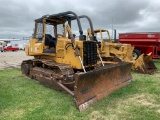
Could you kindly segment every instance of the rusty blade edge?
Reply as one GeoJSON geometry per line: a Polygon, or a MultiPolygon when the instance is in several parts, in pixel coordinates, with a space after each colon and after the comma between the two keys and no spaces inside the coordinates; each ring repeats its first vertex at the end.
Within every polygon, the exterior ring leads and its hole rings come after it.
{"type": "Polygon", "coordinates": [[[82,112],[86,110],[86,109],[90,107],[90,106],[103,98],[107,96],[113,92],[124,86],[125,86],[133,80],[134,79],[129,79],[131,80],[128,80],[122,83],[117,86],[113,87],[107,91],[99,94],[97,95],[91,99],[83,103],[78,106],[77,106],[81,113],[82,112]]]}

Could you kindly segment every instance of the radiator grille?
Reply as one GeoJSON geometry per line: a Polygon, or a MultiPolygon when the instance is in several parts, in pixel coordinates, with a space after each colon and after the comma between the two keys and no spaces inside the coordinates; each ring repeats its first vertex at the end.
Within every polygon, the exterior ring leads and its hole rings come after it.
{"type": "Polygon", "coordinates": [[[97,47],[96,42],[90,41],[84,41],[83,44],[83,62],[84,66],[91,66],[97,63],[97,47]]]}

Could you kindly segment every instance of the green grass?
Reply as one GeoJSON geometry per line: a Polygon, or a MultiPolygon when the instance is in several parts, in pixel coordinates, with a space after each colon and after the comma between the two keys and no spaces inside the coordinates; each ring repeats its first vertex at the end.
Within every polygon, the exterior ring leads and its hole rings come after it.
{"type": "Polygon", "coordinates": [[[1,70],[0,73],[0,119],[3,120],[15,119],[26,120],[38,120],[42,119],[65,120],[117,120],[131,119],[136,120],[142,119],[143,120],[156,120],[160,118],[160,60],[155,60],[155,63],[159,70],[153,75],[146,75],[134,73],[132,74],[134,79],[130,84],[113,93],[102,100],[98,102],[85,111],[84,112],[80,112],[76,109],[73,98],[69,95],[59,91],[45,87],[38,82],[22,76],[20,70],[12,69],[1,70]]]}

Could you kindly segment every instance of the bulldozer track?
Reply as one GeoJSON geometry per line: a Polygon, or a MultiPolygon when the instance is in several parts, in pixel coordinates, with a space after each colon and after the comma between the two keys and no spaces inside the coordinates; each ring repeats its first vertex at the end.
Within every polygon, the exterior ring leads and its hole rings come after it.
{"type": "Polygon", "coordinates": [[[52,60],[40,59],[34,59],[33,62],[40,62],[45,65],[47,65],[48,68],[51,68],[58,67],[62,73],[63,76],[67,76],[68,74],[73,74],[73,69],[68,65],[66,64],[57,63],[52,60]],[[71,73],[71,72],[72,72],[72,73],[71,73]]]}
{"type": "Polygon", "coordinates": [[[52,68],[52,71],[54,67],[55,68],[59,68],[62,73],[62,75],[67,76],[69,73],[74,74],[70,72],[73,72],[73,70],[70,66],[65,64],[61,64],[57,63],[52,60],[38,59],[33,59],[31,60],[26,60],[21,63],[24,64],[29,64],[33,66],[31,67],[39,67],[43,68],[50,69],[52,68]],[[36,63],[40,64],[42,65],[37,66],[36,63]]]}
{"type": "Polygon", "coordinates": [[[55,86],[52,84],[55,84],[59,86],[68,87],[64,89],[70,88],[69,89],[73,90],[74,78],[74,72],[72,68],[68,65],[64,64],[60,64],[55,62],[51,60],[39,59],[34,59],[30,60],[27,60],[23,61],[21,65],[22,73],[28,77],[32,79],[38,80],[39,81],[48,86],[55,86]]]}

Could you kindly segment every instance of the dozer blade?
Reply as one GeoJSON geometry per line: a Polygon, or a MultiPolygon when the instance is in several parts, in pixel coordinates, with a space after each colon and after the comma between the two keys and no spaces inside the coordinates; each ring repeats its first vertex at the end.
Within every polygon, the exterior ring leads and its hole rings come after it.
{"type": "Polygon", "coordinates": [[[142,54],[140,57],[139,55],[139,57],[135,62],[132,67],[132,69],[139,73],[148,74],[154,74],[157,70],[157,68],[154,63],[150,55],[149,54],[147,55],[142,54]]]}
{"type": "Polygon", "coordinates": [[[86,109],[91,105],[108,95],[114,91],[124,86],[129,82],[132,80],[131,69],[132,63],[124,62],[123,62],[119,64],[105,66],[86,73],[76,73],[75,76],[75,84],[74,89],[75,95],[75,99],[77,106],[78,107],[80,111],[82,111],[86,109]]]}

